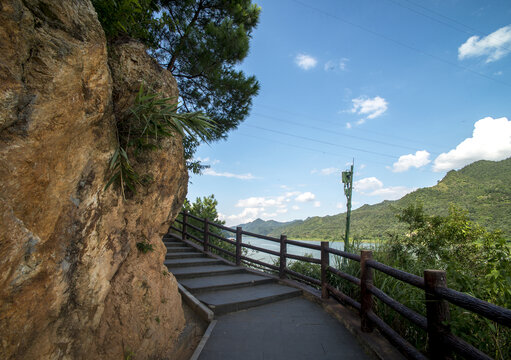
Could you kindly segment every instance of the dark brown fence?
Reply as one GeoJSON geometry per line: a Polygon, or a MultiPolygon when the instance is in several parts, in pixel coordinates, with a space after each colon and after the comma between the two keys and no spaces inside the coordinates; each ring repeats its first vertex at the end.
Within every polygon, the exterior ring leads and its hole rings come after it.
{"type": "Polygon", "coordinates": [[[488,355],[451,333],[448,323],[449,319],[449,302],[505,326],[511,327],[511,311],[446,287],[446,272],[438,270],[425,270],[423,278],[386,265],[372,259],[372,251],[362,250],[360,255],[330,248],[328,242],[321,242],[321,246],[288,239],[284,234],[279,239],[245,231],[240,227],[233,229],[198,217],[184,211],[181,220],[175,220],[182,228],[172,225],[169,229],[179,232],[184,240],[191,239],[203,245],[204,251],[216,250],[234,259],[237,265],[246,265],[273,272],[283,279],[289,276],[294,279],[321,288],[322,299],[332,297],[344,305],[348,305],[358,310],[361,318],[361,329],[365,332],[372,332],[375,327],[409,359],[428,359],[425,355],[408,342],[379,317],[373,310],[373,296],[394,310],[413,324],[427,332],[428,338],[428,356],[432,359],[448,359],[453,352],[467,359],[493,359],[488,355]],[[423,290],[425,294],[426,317],[400,303],[373,285],[374,269],[403,282],[423,290]],[[288,259],[321,265],[321,278],[317,279],[288,269],[287,264],[288,259]],[[355,277],[329,265],[331,254],[360,263],[360,278],[355,277]],[[354,300],[329,283],[328,276],[336,276],[351,283],[360,288],[360,299],[354,300]],[[279,257],[279,265],[271,264],[242,255],[244,248],[258,251],[279,257]],[[243,235],[275,242],[281,244],[279,252],[249,244],[243,243],[243,235]],[[321,252],[320,259],[289,254],[287,250],[288,244],[321,252]],[[210,242],[211,237],[232,245],[235,252],[229,251],[210,242]],[[212,226],[233,234],[235,240],[231,240],[210,231],[212,226]],[[190,218],[204,225],[200,228],[190,223],[190,218]],[[202,239],[190,233],[189,228],[202,234],[202,239]]]}

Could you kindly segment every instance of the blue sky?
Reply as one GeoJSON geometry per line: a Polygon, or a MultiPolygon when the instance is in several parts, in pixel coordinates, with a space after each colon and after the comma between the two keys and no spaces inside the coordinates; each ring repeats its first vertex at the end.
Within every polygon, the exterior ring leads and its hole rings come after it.
{"type": "Polygon", "coordinates": [[[199,176],[192,175],[187,199],[214,194],[219,203],[218,210],[229,226],[260,218],[283,221],[335,214],[346,211],[346,203],[339,174],[355,159],[355,184],[353,207],[397,199],[416,188],[432,186],[448,172],[480,159],[500,160],[511,156],[511,5],[510,1],[412,0],[366,0],[358,1],[268,0],[255,2],[262,8],[260,22],[253,36],[249,55],[240,66],[246,73],[256,75],[261,85],[260,93],[254,100],[250,117],[224,141],[198,147],[196,157],[212,167],[199,176]]]}

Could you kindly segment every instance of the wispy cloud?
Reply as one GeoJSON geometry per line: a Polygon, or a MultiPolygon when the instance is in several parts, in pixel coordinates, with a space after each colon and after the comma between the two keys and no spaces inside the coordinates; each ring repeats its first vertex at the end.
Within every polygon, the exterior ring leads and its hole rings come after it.
{"type": "Polygon", "coordinates": [[[364,118],[358,121],[357,124],[361,124],[367,119],[373,119],[378,117],[382,115],[386,111],[388,107],[388,103],[383,97],[377,96],[373,98],[369,98],[365,96],[361,96],[352,100],[353,106],[350,111],[353,113],[364,116],[364,118]]]}
{"type": "Polygon", "coordinates": [[[195,159],[197,160],[204,163],[210,163],[210,165],[215,165],[221,162],[219,161],[221,160],[214,159],[212,160],[208,157],[204,158],[198,157],[195,159]]]}
{"type": "Polygon", "coordinates": [[[347,64],[349,60],[348,58],[342,58],[339,60],[330,60],[325,63],[324,68],[325,71],[334,71],[338,70],[342,71],[346,71],[347,65],[347,64]]]}
{"type": "Polygon", "coordinates": [[[295,62],[298,66],[304,70],[309,70],[313,68],[317,65],[317,59],[309,55],[305,54],[298,54],[295,58],[295,62]]]}
{"type": "Polygon", "coordinates": [[[430,154],[427,150],[422,150],[417,152],[414,154],[409,154],[400,156],[397,162],[394,163],[392,170],[394,172],[402,172],[406,171],[412,167],[418,168],[426,165],[432,161],[429,158],[430,154]]]}
{"type": "Polygon", "coordinates": [[[380,196],[387,200],[394,200],[398,199],[407,194],[415,190],[415,188],[410,188],[402,186],[398,186],[384,187],[383,182],[375,177],[369,177],[356,181],[354,184],[354,190],[363,194],[367,196],[380,196]]]}
{"type": "Polygon", "coordinates": [[[449,152],[440,154],[434,161],[433,171],[447,171],[453,169],[458,169],[475,161],[482,160],[491,160],[495,161],[505,159],[511,156],[511,121],[504,117],[495,119],[487,117],[475,122],[472,137],[466,139],[449,152]]]}
{"type": "Polygon", "coordinates": [[[251,180],[257,178],[251,174],[252,173],[242,174],[235,174],[228,172],[218,172],[210,168],[209,169],[205,169],[203,172],[204,175],[220,177],[234,178],[242,180],[251,180]]]}
{"type": "Polygon", "coordinates": [[[486,57],[486,64],[500,59],[511,52],[511,25],[507,25],[484,37],[474,36],[468,38],[466,42],[461,45],[458,50],[458,58],[461,60],[472,57],[486,57]]]}
{"type": "Polygon", "coordinates": [[[304,192],[306,193],[302,193],[295,198],[296,201],[299,202],[307,202],[312,201],[315,199],[315,195],[313,193],[309,192],[304,192]]]}
{"type": "Polygon", "coordinates": [[[311,172],[311,174],[317,174],[326,176],[341,172],[340,171],[340,169],[333,167],[328,167],[330,168],[325,168],[320,170],[314,169],[311,172]]]}

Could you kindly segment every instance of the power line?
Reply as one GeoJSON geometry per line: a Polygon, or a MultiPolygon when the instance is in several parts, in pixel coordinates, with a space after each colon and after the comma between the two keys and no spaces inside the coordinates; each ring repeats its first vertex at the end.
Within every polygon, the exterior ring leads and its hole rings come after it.
{"type": "MultiPolygon", "coordinates": [[[[431,144],[427,144],[419,140],[397,136],[393,134],[388,134],[368,129],[364,129],[364,132],[373,134],[381,136],[388,138],[395,139],[403,141],[408,142],[415,145],[418,144],[428,147],[432,146],[431,144]]],[[[268,109],[275,110],[295,116],[298,116],[312,121],[316,121],[316,119],[309,117],[283,109],[263,104],[257,104],[258,108],[260,106],[268,109]]],[[[326,120],[322,120],[323,122],[337,126],[340,125],[333,121],[326,120]]],[[[349,131],[356,131],[358,130],[353,128],[349,131]]]]}
{"type": "Polygon", "coordinates": [[[384,153],[376,152],[368,150],[347,146],[334,143],[322,140],[320,140],[303,136],[284,132],[282,131],[271,129],[266,128],[254,125],[246,124],[244,125],[246,126],[274,133],[291,137],[299,138],[300,139],[328,145],[348,149],[353,151],[357,151],[390,158],[395,159],[399,157],[397,156],[384,153]]]}
{"type": "Polygon", "coordinates": [[[289,120],[282,119],[258,113],[253,113],[255,115],[275,120],[303,127],[313,129],[331,134],[333,134],[346,137],[360,140],[379,144],[398,148],[415,151],[417,147],[412,147],[400,145],[378,140],[366,138],[358,136],[323,128],[305,124],[300,123],[289,120]]]}
{"type": "MultiPolygon", "coordinates": [[[[340,154],[322,150],[315,148],[306,147],[294,144],[290,144],[285,142],[280,141],[257,136],[251,134],[247,134],[238,132],[237,135],[239,135],[256,139],[275,143],[286,146],[302,149],[319,153],[326,155],[329,155],[339,157],[346,157],[346,154],[340,154]]],[[[371,163],[386,166],[388,166],[388,164],[375,161],[371,160],[364,159],[364,163],[371,163]]]]}
{"type": "MultiPolygon", "coordinates": [[[[463,33],[470,35],[474,35],[474,33],[479,33],[486,37],[497,39],[494,35],[485,33],[474,28],[468,25],[462,23],[450,17],[444,15],[436,11],[409,0],[403,0],[423,9],[448,20],[452,22],[471,30],[469,31],[465,30],[451,24],[419,11],[418,11],[411,7],[407,6],[396,0],[386,0],[412,12],[435,21],[448,27],[463,33]]],[[[504,46],[501,47],[511,51],[511,48],[504,46]]]]}
{"type": "Polygon", "coordinates": [[[480,77],[493,81],[506,86],[511,87],[511,84],[494,78],[462,65],[460,65],[451,61],[432,54],[393,38],[370,29],[364,26],[338,16],[323,10],[310,5],[304,3],[298,0],[290,0],[304,7],[308,8],[324,15],[335,19],[352,26],[360,29],[375,36],[379,37],[395,44],[436,60],[469,72],[479,76],[480,77]]]}

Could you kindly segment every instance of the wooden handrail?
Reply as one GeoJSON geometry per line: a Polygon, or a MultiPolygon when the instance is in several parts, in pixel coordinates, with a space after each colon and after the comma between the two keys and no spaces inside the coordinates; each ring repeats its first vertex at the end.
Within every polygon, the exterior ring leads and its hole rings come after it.
{"type": "Polygon", "coordinates": [[[242,261],[252,263],[278,272],[281,279],[287,275],[310,284],[322,287],[322,298],[332,297],[360,311],[363,331],[371,331],[374,326],[409,358],[418,359],[425,359],[424,355],[405,340],[372,311],[372,296],[374,296],[418,327],[428,332],[428,350],[433,359],[448,359],[451,350],[469,359],[491,359],[489,356],[451,333],[447,323],[449,319],[449,302],[507,327],[511,327],[511,310],[503,308],[449,288],[446,285],[445,272],[434,270],[426,270],[423,278],[372,260],[372,251],[362,251],[360,255],[330,248],[327,242],[322,242],[321,246],[288,239],[284,234],[278,239],[245,231],[240,227],[233,229],[182,211],[182,220],[175,221],[182,225],[180,229],[172,224],[169,229],[180,232],[183,239],[190,238],[203,244],[205,250],[212,248],[235,258],[237,265],[241,265],[242,261]],[[427,312],[427,317],[422,316],[391,297],[372,284],[373,269],[425,291],[427,312]],[[330,254],[360,262],[361,266],[361,279],[330,266],[330,254]],[[287,258],[321,265],[321,280],[290,270],[287,266],[287,258]],[[328,273],[348,281],[360,287],[361,299],[360,303],[331,285],[328,281],[328,273]],[[280,257],[280,267],[241,255],[243,247],[280,257]],[[243,235],[280,243],[280,251],[274,251],[257,246],[243,243],[243,235]],[[288,254],[288,245],[321,251],[321,259],[288,254]],[[229,240],[210,231],[211,226],[235,233],[236,241],[229,240]],[[211,236],[235,246],[236,252],[234,253],[211,243],[211,236]],[[188,227],[204,235],[204,241],[188,232],[188,227]],[[203,228],[190,224],[189,218],[205,223],[203,228]]]}

